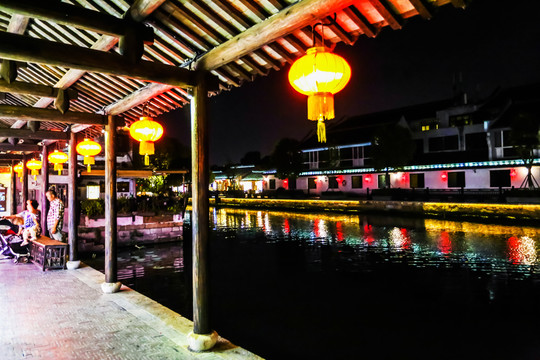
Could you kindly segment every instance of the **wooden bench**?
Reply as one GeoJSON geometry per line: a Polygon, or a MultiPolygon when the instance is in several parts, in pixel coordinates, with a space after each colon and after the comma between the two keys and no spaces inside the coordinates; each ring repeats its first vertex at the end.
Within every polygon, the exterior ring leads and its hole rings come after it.
{"type": "Polygon", "coordinates": [[[30,257],[33,263],[41,267],[43,272],[46,269],[65,269],[66,265],[67,249],[67,244],[50,238],[45,236],[41,236],[36,240],[30,240],[29,243],[30,257]]]}

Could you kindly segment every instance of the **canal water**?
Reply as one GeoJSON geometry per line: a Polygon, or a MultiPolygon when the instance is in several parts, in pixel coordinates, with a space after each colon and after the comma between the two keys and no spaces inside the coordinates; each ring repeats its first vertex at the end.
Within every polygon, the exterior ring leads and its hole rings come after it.
{"type": "MultiPolygon", "coordinates": [[[[221,336],[267,359],[540,359],[540,276],[539,259],[540,227],[520,227],[424,219],[240,210],[220,208],[212,210],[213,227],[210,240],[210,288],[212,325],[221,336]]],[[[119,250],[119,281],[191,319],[191,275],[190,240],[163,245],[135,247],[119,250]]],[[[85,262],[103,272],[103,255],[87,254],[85,262]]],[[[189,227],[189,212],[185,221],[189,227]]]]}

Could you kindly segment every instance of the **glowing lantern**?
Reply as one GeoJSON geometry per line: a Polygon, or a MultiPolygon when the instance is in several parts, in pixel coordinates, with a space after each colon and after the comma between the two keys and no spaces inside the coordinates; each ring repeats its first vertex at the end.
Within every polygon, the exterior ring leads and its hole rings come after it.
{"type": "Polygon", "coordinates": [[[20,179],[21,183],[23,180],[23,167],[22,163],[18,163],[20,164],[15,165],[13,169],[16,174],[17,172],[17,175],[20,179]]]}
{"type": "Polygon", "coordinates": [[[318,138],[319,142],[326,142],[326,133],[324,121],[329,120],[334,118],[334,104],[333,95],[343,89],[349,81],[351,76],[351,70],[349,65],[342,57],[326,51],[324,47],[313,47],[306,50],[306,55],[295,61],[289,72],[289,81],[295,90],[303,94],[308,96],[308,120],[318,121],[317,130],[318,138]]]}
{"type": "Polygon", "coordinates": [[[517,175],[517,173],[515,169],[511,169],[510,172],[510,176],[511,178],[515,178],[517,175]]]}
{"type": "Polygon", "coordinates": [[[68,161],[68,156],[66,153],[56,150],[54,150],[54,152],[48,155],[48,161],[54,164],[54,171],[58,171],[58,175],[61,175],[61,172],[63,168],[62,164],[68,161]]]}
{"type": "Polygon", "coordinates": [[[141,117],[139,121],[133,123],[130,128],[130,133],[131,137],[140,142],[139,155],[145,155],[145,165],[149,165],[149,155],[154,155],[154,142],[160,139],[163,134],[163,128],[160,124],[156,122],[150,117],[141,117]]]}
{"type": "Polygon", "coordinates": [[[445,172],[444,171],[441,175],[441,179],[442,181],[446,181],[447,179],[447,173],[445,172]]]}
{"type": "Polygon", "coordinates": [[[27,168],[31,170],[31,175],[35,176],[34,177],[34,180],[36,180],[39,173],[39,171],[42,167],[42,161],[33,159],[29,161],[28,161],[26,165],[27,168]]]}
{"type": "Polygon", "coordinates": [[[87,165],[87,170],[90,174],[91,170],[91,165],[95,164],[94,156],[101,152],[101,146],[97,143],[86,138],[76,146],[77,153],[84,156],[84,164],[87,165]]]}

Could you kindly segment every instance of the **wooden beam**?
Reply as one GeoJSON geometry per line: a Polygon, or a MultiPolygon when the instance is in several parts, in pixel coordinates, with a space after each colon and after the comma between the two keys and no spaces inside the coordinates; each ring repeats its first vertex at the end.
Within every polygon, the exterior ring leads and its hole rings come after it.
{"type": "MultiPolygon", "coordinates": [[[[27,161],[29,160],[29,156],[25,155],[23,155],[23,165],[21,193],[22,194],[21,198],[22,202],[22,210],[24,210],[28,199],[28,169],[26,166],[27,161]]],[[[46,213],[45,215],[42,216],[46,216],[46,213]]]]}
{"type": "MultiPolygon", "coordinates": [[[[5,80],[0,80],[0,91],[12,93],[26,94],[31,95],[43,97],[56,98],[60,89],[44,85],[21,82],[16,81],[8,84],[5,80]]],[[[78,97],[78,91],[73,89],[67,89],[68,95],[70,100],[76,100],[78,97]]]]}
{"type": "Polygon", "coordinates": [[[68,207],[69,211],[68,216],[68,233],[69,255],[69,261],[74,262],[78,260],[78,244],[77,223],[77,219],[79,219],[79,211],[77,197],[77,154],[76,150],[77,140],[77,134],[73,133],[70,133],[70,138],[69,145],[70,149],[69,153],[68,170],[68,207]]]}
{"type": "Polygon", "coordinates": [[[29,18],[21,15],[15,14],[11,17],[7,30],[7,31],[11,33],[22,34],[25,32],[29,21],[29,18]]]}
{"type": "Polygon", "coordinates": [[[296,3],[285,8],[278,13],[255,25],[242,33],[214,48],[202,56],[199,60],[194,63],[195,69],[206,70],[213,70],[219,67],[246,55],[254,51],[263,45],[274,41],[300,28],[313,24],[319,19],[323,18],[337,11],[353,4],[356,0],[304,0],[296,3]]]}
{"type": "Polygon", "coordinates": [[[359,27],[366,36],[373,38],[377,35],[377,29],[366,19],[362,13],[356,9],[357,8],[353,6],[344,9],[345,14],[359,27]]]}
{"type": "Polygon", "coordinates": [[[25,139],[44,140],[69,140],[69,133],[61,131],[43,131],[45,130],[37,131],[33,131],[29,129],[20,129],[4,128],[0,128],[0,137],[12,137],[25,139]]]}
{"type": "Polygon", "coordinates": [[[36,18],[44,20],[50,20],[59,24],[68,25],[82,28],[104,34],[116,36],[122,36],[133,30],[141,34],[143,41],[148,44],[152,44],[154,39],[153,29],[142,24],[131,21],[118,18],[112,15],[65,3],[56,1],[52,7],[50,3],[39,0],[2,0],[0,3],[0,10],[9,13],[23,15],[30,18],[36,18]]]}
{"type": "Polygon", "coordinates": [[[432,15],[430,11],[429,11],[425,1],[423,0],[409,0],[409,1],[417,11],[421,17],[422,16],[425,19],[431,19],[432,15]]]}
{"type": "Polygon", "coordinates": [[[194,87],[194,72],[182,68],[149,61],[142,61],[134,64],[127,62],[123,56],[115,53],[108,53],[65,44],[8,33],[0,32],[0,58],[11,60],[32,62],[71,68],[119,76],[124,76],[144,81],[156,82],[181,87],[194,87]]]}
{"type": "Polygon", "coordinates": [[[386,21],[391,28],[395,30],[398,30],[402,28],[402,21],[400,18],[399,14],[397,14],[393,11],[388,3],[384,0],[369,0],[371,4],[379,13],[386,21]]]}
{"type": "Polygon", "coordinates": [[[9,203],[9,214],[17,214],[18,212],[16,207],[17,201],[17,184],[18,176],[16,172],[15,174],[14,167],[16,166],[17,162],[13,159],[11,162],[11,170],[10,175],[11,175],[9,203]]]}
{"type": "Polygon", "coordinates": [[[42,165],[40,177],[40,209],[42,214],[41,219],[41,227],[44,234],[51,236],[50,231],[47,227],[47,218],[48,212],[50,205],[46,196],[46,193],[49,189],[49,181],[48,164],[49,166],[48,157],[48,147],[43,145],[42,150],[42,165]]]}
{"type": "Polygon", "coordinates": [[[105,283],[117,283],[117,207],[116,203],[117,199],[116,184],[116,168],[117,170],[116,160],[115,145],[117,136],[116,131],[115,116],[109,116],[107,127],[105,134],[105,223],[105,283]]]}
{"type": "Polygon", "coordinates": [[[106,125],[106,117],[96,114],[77,112],[69,112],[62,114],[56,110],[52,109],[43,109],[27,107],[23,107],[8,105],[0,105],[0,118],[9,120],[36,121],[47,121],[64,123],[98,125],[106,125]]]}
{"type": "Polygon", "coordinates": [[[13,145],[4,143],[0,143],[0,151],[25,151],[36,152],[41,151],[41,147],[37,145],[23,144],[19,144],[13,145]]]}
{"type": "MultiPolygon", "coordinates": [[[[165,0],[136,0],[128,10],[127,12],[131,18],[137,21],[142,21],[163,3],[165,0]]],[[[56,88],[66,89],[79,80],[85,73],[85,71],[79,70],[71,69],[53,86],[56,88]]],[[[108,51],[114,47],[118,43],[118,38],[107,35],[103,35],[99,39],[91,48],[95,50],[108,51]]],[[[49,98],[43,98],[34,104],[34,107],[41,108],[47,108],[52,103],[53,99],[49,98]]],[[[20,128],[22,127],[27,123],[24,121],[17,121],[10,127],[15,128],[20,128]]],[[[18,15],[14,15],[10,21],[10,25],[18,15]]],[[[0,142],[5,140],[5,138],[0,138],[0,142]]],[[[24,33],[24,30],[18,33],[24,33]]]]}
{"type": "Polygon", "coordinates": [[[13,154],[0,154],[0,160],[5,161],[9,160],[10,161],[22,161],[23,159],[23,155],[13,154]]]}
{"type": "Polygon", "coordinates": [[[192,186],[192,235],[193,249],[192,260],[193,280],[193,321],[194,325],[193,334],[210,334],[212,330],[209,315],[209,297],[208,290],[209,286],[208,271],[209,211],[208,188],[209,184],[208,141],[207,94],[205,80],[202,76],[199,85],[193,89],[193,98],[191,102],[191,140],[192,186]]]}
{"type": "Polygon", "coordinates": [[[461,8],[464,9],[466,8],[466,4],[465,0],[451,0],[452,5],[457,8],[461,8]]]}

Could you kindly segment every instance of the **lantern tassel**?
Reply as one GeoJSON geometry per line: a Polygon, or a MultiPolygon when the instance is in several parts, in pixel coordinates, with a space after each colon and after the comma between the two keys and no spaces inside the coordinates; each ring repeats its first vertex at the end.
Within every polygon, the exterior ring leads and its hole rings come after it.
{"type": "Polygon", "coordinates": [[[149,158],[148,154],[145,154],[145,165],[147,166],[151,165],[149,163],[149,158]]]}
{"type": "Polygon", "coordinates": [[[326,143],[326,130],[324,120],[324,118],[322,118],[318,120],[317,127],[317,131],[318,141],[321,143],[326,143]]]}
{"type": "Polygon", "coordinates": [[[89,164],[87,164],[87,172],[90,173],[91,171],[91,165],[89,164]]]}

